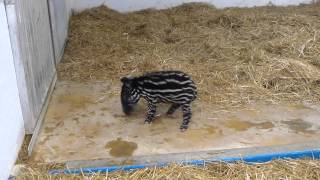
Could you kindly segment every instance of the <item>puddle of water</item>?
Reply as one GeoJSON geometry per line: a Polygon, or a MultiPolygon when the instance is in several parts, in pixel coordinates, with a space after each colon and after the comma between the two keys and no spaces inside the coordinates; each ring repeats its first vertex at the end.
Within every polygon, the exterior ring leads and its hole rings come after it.
{"type": "Polygon", "coordinates": [[[205,125],[205,127],[203,129],[209,134],[216,134],[218,132],[220,134],[222,134],[222,130],[214,126],[210,125],[205,125]]]}
{"type": "MultiPolygon", "coordinates": [[[[222,136],[223,134],[222,130],[217,127],[209,125],[205,125],[203,128],[195,129],[189,129],[186,131],[182,133],[180,133],[177,135],[182,137],[182,138],[192,142],[195,142],[203,140],[205,138],[209,138],[207,137],[213,138],[222,136]]],[[[167,139],[166,142],[170,141],[171,140],[167,139]]]]}
{"type": "Polygon", "coordinates": [[[121,138],[116,139],[118,140],[114,140],[107,143],[105,147],[106,149],[110,149],[109,154],[114,157],[125,157],[132,156],[133,153],[137,148],[138,147],[136,143],[122,140],[121,138]]]}
{"type": "Polygon", "coordinates": [[[271,122],[267,122],[255,123],[248,121],[242,121],[236,118],[234,118],[229,120],[225,123],[226,127],[233,129],[237,131],[246,131],[251,128],[265,129],[270,129],[274,127],[274,124],[271,122]]]}
{"type": "Polygon", "coordinates": [[[262,122],[260,123],[254,123],[257,128],[262,129],[270,129],[276,126],[271,122],[262,122]]]}
{"type": "Polygon", "coordinates": [[[311,134],[315,134],[315,131],[313,130],[307,130],[310,129],[312,126],[313,125],[309,122],[307,122],[301,119],[293,119],[291,120],[285,121],[281,121],[281,123],[286,124],[289,128],[290,129],[297,133],[311,134]]]}

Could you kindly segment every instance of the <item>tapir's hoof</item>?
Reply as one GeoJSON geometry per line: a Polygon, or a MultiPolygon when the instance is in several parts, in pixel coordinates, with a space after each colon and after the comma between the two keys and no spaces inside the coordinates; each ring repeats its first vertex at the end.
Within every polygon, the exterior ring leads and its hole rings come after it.
{"type": "Polygon", "coordinates": [[[181,132],[185,132],[188,128],[189,127],[185,125],[181,125],[180,130],[181,132]]]}
{"type": "Polygon", "coordinates": [[[153,122],[149,121],[145,121],[144,124],[151,124],[153,122]]]}

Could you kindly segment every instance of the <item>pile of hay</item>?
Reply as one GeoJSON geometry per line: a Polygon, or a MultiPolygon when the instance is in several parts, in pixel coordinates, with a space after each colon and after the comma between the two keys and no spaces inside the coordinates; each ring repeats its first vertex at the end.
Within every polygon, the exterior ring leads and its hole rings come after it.
{"type": "Polygon", "coordinates": [[[141,180],[177,179],[197,179],[201,180],[214,179],[306,179],[310,180],[315,179],[320,179],[320,161],[310,160],[277,160],[269,163],[256,165],[249,165],[242,163],[231,164],[219,163],[208,164],[205,166],[198,167],[194,166],[185,166],[174,164],[164,168],[148,168],[130,172],[121,172],[123,171],[109,173],[105,173],[90,175],[48,175],[46,171],[54,166],[42,165],[23,167],[21,168],[22,172],[17,179],[115,179],[120,180],[124,179],[141,180]]]}
{"type": "Polygon", "coordinates": [[[210,5],[195,3],[191,3],[165,10],[154,10],[150,9],[131,13],[120,13],[103,6],[85,11],[72,16],[67,47],[62,62],[59,66],[59,77],[63,80],[88,81],[95,80],[110,80],[117,84],[121,76],[128,75],[138,75],[150,70],[164,70],[171,69],[184,71],[192,75],[198,86],[201,101],[212,102],[217,104],[232,105],[246,104],[258,100],[276,103],[282,101],[296,102],[303,101],[320,102],[320,5],[307,5],[295,7],[234,8],[219,10],[210,5]]]}
{"type": "Polygon", "coordinates": [[[320,20],[320,9],[318,5],[283,8],[275,7],[218,10],[209,5],[192,3],[165,10],[146,10],[125,14],[118,13],[104,6],[85,11],[72,17],[70,25],[70,31],[65,55],[59,67],[60,78],[64,80],[112,80],[116,83],[122,75],[135,75],[154,70],[175,69],[182,70],[192,75],[198,85],[201,100],[235,105],[250,102],[254,100],[262,100],[274,102],[285,101],[298,101],[303,100],[316,102],[320,101],[320,70],[320,42],[319,38],[320,20]]]}

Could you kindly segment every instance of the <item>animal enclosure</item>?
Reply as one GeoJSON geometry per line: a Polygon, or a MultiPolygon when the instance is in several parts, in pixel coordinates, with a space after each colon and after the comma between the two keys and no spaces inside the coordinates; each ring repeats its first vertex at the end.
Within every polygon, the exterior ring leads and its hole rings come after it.
{"type": "Polygon", "coordinates": [[[134,157],[178,153],[293,144],[318,140],[320,124],[319,117],[320,86],[320,33],[319,5],[303,5],[292,7],[227,8],[222,10],[206,4],[191,3],[163,10],[150,9],[128,13],[121,13],[103,6],[73,14],[70,20],[68,37],[64,55],[58,66],[58,83],[52,96],[41,132],[32,157],[32,161],[49,162],[66,162],[84,160],[106,159],[109,165],[135,163],[134,157]],[[141,101],[132,116],[126,116],[122,113],[120,101],[121,77],[128,75],[138,75],[155,70],[180,70],[190,74],[197,86],[199,95],[196,101],[192,104],[193,116],[188,130],[182,134],[178,129],[181,118],[181,112],[177,112],[172,119],[163,114],[169,106],[162,104],[158,111],[159,115],[151,125],[143,125],[146,109],[145,101],[141,101]]]}

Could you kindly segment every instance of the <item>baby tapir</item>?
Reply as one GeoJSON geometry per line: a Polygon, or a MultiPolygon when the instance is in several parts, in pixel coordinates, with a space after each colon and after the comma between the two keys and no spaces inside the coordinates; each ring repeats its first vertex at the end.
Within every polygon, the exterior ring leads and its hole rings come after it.
{"type": "Polygon", "coordinates": [[[191,102],[195,100],[197,96],[197,90],[196,86],[191,77],[184,73],[180,71],[158,71],[154,72],[150,72],[138,77],[122,77],[121,82],[123,83],[121,93],[121,100],[123,112],[128,116],[132,111],[134,106],[139,100],[141,96],[147,101],[148,105],[148,111],[147,115],[145,119],[145,123],[151,123],[155,117],[157,105],[159,103],[170,103],[172,104],[168,111],[167,110],[167,115],[171,115],[180,107],[182,108],[183,116],[183,121],[180,127],[181,131],[183,131],[187,129],[192,115],[191,110],[191,102]]]}

